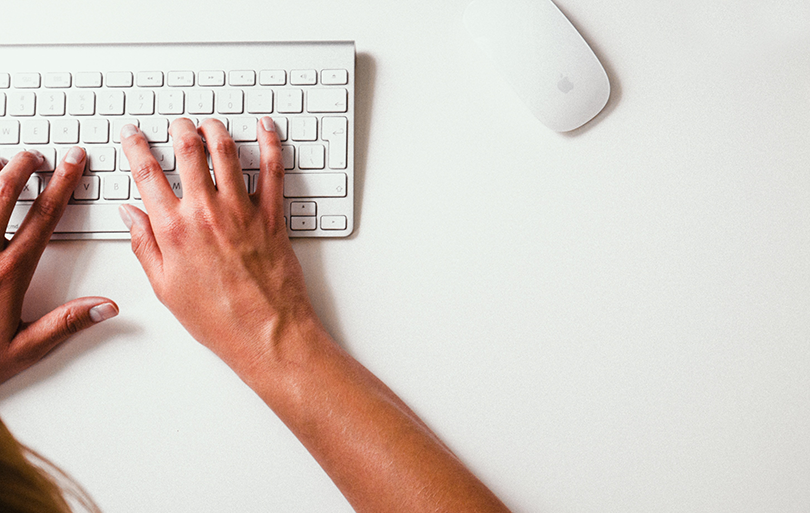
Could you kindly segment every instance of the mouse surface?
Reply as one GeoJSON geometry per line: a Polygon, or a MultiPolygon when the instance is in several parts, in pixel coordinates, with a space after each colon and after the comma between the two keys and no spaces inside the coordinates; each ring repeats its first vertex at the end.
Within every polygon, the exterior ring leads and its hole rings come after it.
{"type": "Polygon", "coordinates": [[[471,37],[494,62],[504,76],[538,119],[552,130],[563,132],[578,128],[594,118],[606,106],[610,93],[610,83],[604,68],[584,39],[551,0],[473,0],[465,11],[464,22],[471,37]]]}

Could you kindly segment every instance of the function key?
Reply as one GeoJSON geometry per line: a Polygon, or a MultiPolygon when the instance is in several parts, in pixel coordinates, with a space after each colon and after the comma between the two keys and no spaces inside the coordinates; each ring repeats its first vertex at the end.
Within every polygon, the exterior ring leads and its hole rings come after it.
{"type": "Polygon", "coordinates": [[[59,72],[57,73],[46,73],[44,77],[44,87],[49,88],[69,88],[71,85],[71,74],[66,72],[59,72]]]}
{"type": "Polygon", "coordinates": [[[286,70],[261,70],[259,77],[259,81],[260,85],[265,86],[286,85],[286,70]]]}
{"type": "Polygon", "coordinates": [[[132,87],[133,83],[133,77],[131,72],[125,71],[127,72],[108,72],[106,75],[106,85],[109,87],[132,87]]]}
{"type": "Polygon", "coordinates": [[[194,85],[194,73],[191,71],[169,71],[167,77],[167,82],[168,86],[173,87],[190,87],[194,85]]]}
{"type": "Polygon", "coordinates": [[[348,71],[344,69],[331,69],[329,70],[322,70],[321,75],[321,81],[323,85],[348,85],[348,71]]]}
{"type": "Polygon", "coordinates": [[[216,70],[208,70],[206,71],[200,71],[198,75],[198,81],[200,86],[214,86],[216,87],[225,85],[225,75],[224,71],[216,70]]]}
{"type": "Polygon", "coordinates": [[[96,88],[101,87],[102,83],[102,74],[99,72],[80,72],[76,73],[75,80],[75,87],[80,88],[96,88]]]}
{"type": "Polygon", "coordinates": [[[251,70],[239,70],[235,71],[229,71],[229,85],[234,86],[251,86],[255,85],[256,81],[256,76],[255,71],[251,70]]]}
{"type": "Polygon", "coordinates": [[[21,88],[25,89],[32,88],[39,88],[41,79],[39,73],[15,73],[12,77],[12,83],[15,88],[21,88]]]}
{"type": "Polygon", "coordinates": [[[291,85],[315,85],[317,82],[317,74],[316,70],[292,70],[290,73],[290,81],[291,85]]]}
{"type": "Polygon", "coordinates": [[[10,87],[10,75],[7,73],[0,73],[0,89],[6,89],[10,87]]]}
{"type": "Polygon", "coordinates": [[[163,73],[160,71],[142,71],[137,74],[136,82],[137,86],[142,87],[163,87],[163,73]]]}

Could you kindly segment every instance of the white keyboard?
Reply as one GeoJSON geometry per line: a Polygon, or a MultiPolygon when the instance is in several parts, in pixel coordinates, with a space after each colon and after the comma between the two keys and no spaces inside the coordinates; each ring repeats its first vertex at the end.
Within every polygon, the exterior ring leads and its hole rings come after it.
{"type": "Polygon", "coordinates": [[[236,142],[247,188],[254,191],[260,161],[255,129],[260,116],[269,115],[274,119],[282,142],[285,175],[285,219],[290,237],[348,237],[354,226],[354,111],[355,55],[354,42],[311,42],[307,43],[208,43],[71,45],[0,45],[0,156],[10,158],[22,149],[35,149],[45,155],[46,163],[29,179],[10,220],[6,234],[15,233],[37,195],[45,188],[54,168],[71,146],[80,145],[88,152],[87,168],[54,234],[53,239],[121,239],[130,237],[117,212],[121,202],[143,207],[120,144],[120,128],[129,122],[138,125],[150,141],[152,150],[176,194],[182,198],[182,184],[177,173],[168,128],[173,119],[184,116],[198,122],[213,116],[224,122],[236,142]]]}

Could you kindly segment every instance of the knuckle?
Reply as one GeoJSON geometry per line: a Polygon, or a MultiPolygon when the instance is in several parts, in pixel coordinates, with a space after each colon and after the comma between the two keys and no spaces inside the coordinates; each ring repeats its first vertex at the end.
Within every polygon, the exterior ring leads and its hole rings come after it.
{"type": "Polygon", "coordinates": [[[186,132],[173,138],[174,150],[175,154],[179,157],[190,157],[202,151],[203,147],[201,138],[195,132],[186,132]]]}
{"type": "Polygon", "coordinates": [[[131,163],[131,172],[133,179],[137,182],[147,182],[155,179],[155,176],[162,173],[157,163],[152,159],[146,161],[141,160],[131,163]]]}
{"type": "Polygon", "coordinates": [[[68,336],[76,333],[84,327],[83,319],[72,309],[68,309],[62,317],[61,316],[60,324],[57,328],[57,334],[64,336],[68,336]]]}
{"type": "Polygon", "coordinates": [[[56,198],[46,195],[40,195],[34,203],[31,209],[34,211],[35,215],[47,221],[51,221],[59,219],[61,216],[63,208],[63,202],[56,198]]]}
{"type": "Polygon", "coordinates": [[[236,145],[232,139],[228,137],[217,137],[208,142],[209,151],[213,154],[218,154],[227,158],[235,158],[237,153],[236,145]]]}

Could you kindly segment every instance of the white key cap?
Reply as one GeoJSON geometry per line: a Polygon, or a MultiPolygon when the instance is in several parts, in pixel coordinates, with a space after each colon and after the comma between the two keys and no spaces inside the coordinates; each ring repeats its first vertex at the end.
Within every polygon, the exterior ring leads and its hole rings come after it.
{"type": "Polygon", "coordinates": [[[35,150],[40,152],[44,156],[44,160],[43,164],[38,167],[35,171],[49,172],[53,171],[56,167],[57,163],[56,154],[56,150],[51,147],[45,147],[39,146],[37,147],[28,147],[24,149],[29,150],[35,150]]]}
{"type": "Polygon", "coordinates": [[[291,216],[290,221],[290,229],[295,231],[310,230],[316,230],[317,217],[305,217],[291,216]]]}
{"type": "Polygon", "coordinates": [[[140,90],[127,91],[126,100],[128,107],[128,113],[131,115],[150,115],[154,114],[154,90],[140,90]]]}
{"type": "Polygon", "coordinates": [[[323,169],[325,166],[325,150],[323,145],[319,144],[303,144],[298,147],[299,155],[299,169],[323,169]]]}
{"type": "Polygon", "coordinates": [[[71,86],[72,78],[70,73],[66,72],[54,72],[50,73],[46,73],[44,77],[44,87],[49,88],[68,88],[71,86]]]}
{"type": "Polygon", "coordinates": [[[342,113],[347,112],[348,106],[348,90],[341,88],[316,88],[307,91],[307,111],[314,113],[342,113]]]}
{"type": "Polygon", "coordinates": [[[296,117],[291,120],[291,132],[290,136],[293,141],[316,141],[318,136],[317,125],[317,118],[310,116],[306,116],[304,117],[296,117]]]}
{"type": "Polygon", "coordinates": [[[239,142],[257,141],[257,119],[254,117],[234,117],[232,123],[232,132],[234,141],[239,142]]]}
{"type": "Polygon", "coordinates": [[[283,166],[285,170],[290,170],[294,169],[295,165],[295,147],[290,145],[282,145],[282,160],[283,166]]]}
{"type": "Polygon", "coordinates": [[[160,71],[144,71],[137,73],[136,84],[139,87],[161,87],[163,84],[163,73],[160,71]]]}
{"type": "Polygon", "coordinates": [[[22,142],[25,144],[47,144],[49,141],[49,124],[48,120],[42,119],[27,119],[22,121],[21,126],[22,142]]]}
{"type": "Polygon", "coordinates": [[[10,116],[34,116],[36,96],[34,92],[12,91],[8,93],[8,98],[7,109],[10,116]]]}
{"type": "Polygon", "coordinates": [[[169,135],[168,132],[169,123],[167,118],[143,118],[141,121],[141,130],[145,135],[149,142],[162,143],[168,142],[169,135]]]}
{"type": "Polygon", "coordinates": [[[347,117],[324,117],[322,120],[322,139],[328,142],[328,166],[332,169],[345,169],[347,165],[348,124],[347,117]]]}
{"type": "Polygon", "coordinates": [[[234,86],[253,86],[256,82],[256,78],[255,71],[251,70],[238,70],[234,71],[229,71],[229,85],[234,86]]]}
{"type": "Polygon", "coordinates": [[[178,198],[183,198],[183,193],[182,184],[179,175],[166,175],[166,177],[172,190],[178,198]]]}
{"type": "Polygon", "coordinates": [[[0,73],[0,89],[8,89],[10,86],[10,75],[7,73],[0,73]]]}
{"type": "Polygon", "coordinates": [[[206,71],[200,71],[198,75],[198,82],[200,86],[224,86],[225,82],[225,75],[224,71],[218,70],[210,70],[206,71]]]}
{"type": "MultiPolygon", "coordinates": [[[[55,230],[56,233],[71,233],[94,232],[124,233],[128,232],[118,213],[119,204],[68,204],[62,217],[55,230]]],[[[32,203],[20,203],[15,206],[7,230],[14,233],[18,228],[31,208],[32,203]]]]}
{"type": "Polygon", "coordinates": [[[307,202],[292,202],[290,205],[290,212],[291,216],[316,216],[317,212],[317,203],[309,201],[307,202]]]}
{"type": "Polygon", "coordinates": [[[20,134],[20,123],[16,120],[2,119],[0,122],[0,144],[19,144],[20,134]]]}
{"type": "Polygon", "coordinates": [[[120,174],[112,174],[104,177],[103,186],[103,190],[104,198],[110,200],[124,200],[129,199],[130,191],[130,181],[129,176],[120,174]]]}
{"type": "Polygon", "coordinates": [[[76,200],[98,200],[100,193],[100,181],[98,176],[82,176],[73,194],[73,198],[76,200]]]}
{"type": "Polygon", "coordinates": [[[260,154],[258,145],[242,145],[239,149],[239,155],[241,167],[244,170],[257,170],[260,166],[260,154]]]}
{"type": "Polygon", "coordinates": [[[97,172],[106,172],[115,170],[115,148],[109,147],[102,147],[92,146],[87,149],[87,166],[90,171],[97,172]]]}
{"type": "Polygon", "coordinates": [[[281,117],[274,117],[273,119],[276,129],[276,131],[280,141],[286,141],[288,137],[287,135],[288,129],[288,119],[281,117]]]}
{"type": "Polygon", "coordinates": [[[307,69],[305,70],[292,70],[290,73],[290,81],[291,85],[315,85],[317,82],[317,74],[316,70],[307,69]]]}
{"type": "Polygon", "coordinates": [[[260,85],[267,86],[278,86],[286,84],[286,70],[262,70],[259,75],[259,81],[260,85]]]}
{"type": "Polygon", "coordinates": [[[79,123],[77,119],[73,118],[59,118],[52,121],[52,138],[54,143],[63,144],[77,144],[79,140],[79,123]]]}
{"type": "Polygon", "coordinates": [[[277,92],[277,109],[279,113],[301,113],[303,110],[303,91],[300,89],[282,89],[277,92]]]}
{"type": "Polygon", "coordinates": [[[21,89],[38,88],[40,87],[41,77],[39,73],[14,73],[12,76],[12,82],[14,87],[21,89]]]}
{"type": "Polygon", "coordinates": [[[124,110],[125,98],[124,91],[120,90],[105,90],[98,93],[98,110],[100,115],[111,115],[118,116],[124,114],[124,110]]]}
{"type": "Polygon", "coordinates": [[[344,69],[331,69],[329,70],[322,70],[321,75],[321,83],[324,85],[344,85],[348,84],[348,71],[344,69]]]}
{"type": "Polygon", "coordinates": [[[75,116],[89,116],[95,114],[95,93],[92,91],[85,91],[73,90],[75,91],[70,91],[68,99],[68,114],[75,116]]]}
{"type": "Polygon", "coordinates": [[[252,89],[247,91],[247,109],[248,113],[256,114],[273,113],[273,94],[271,89],[252,89]]]}
{"type": "Polygon", "coordinates": [[[214,110],[214,94],[212,90],[192,90],[188,92],[187,101],[187,109],[189,114],[212,114],[214,110]]]}
{"type": "Polygon", "coordinates": [[[184,92],[181,90],[164,90],[159,92],[158,113],[162,115],[176,115],[183,114],[184,110],[184,92]]]}
{"type": "Polygon", "coordinates": [[[99,72],[80,72],[76,74],[74,83],[75,87],[82,88],[97,88],[101,87],[102,83],[102,74],[99,72]]]}
{"type": "Polygon", "coordinates": [[[303,198],[318,197],[346,197],[346,192],[347,176],[343,173],[289,173],[285,175],[284,192],[284,197],[299,197],[303,198]]]}
{"type": "Polygon", "coordinates": [[[194,73],[191,71],[170,71],[167,75],[167,85],[171,87],[190,87],[194,85],[194,73]]]}
{"type": "Polygon", "coordinates": [[[107,143],[109,140],[109,120],[102,118],[89,118],[81,122],[81,130],[82,142],[87,143],[107,143]]]}
{"type": "Polygon", "coordinates": [[[231,89],[217,91],[217,112],[221,114],[238,114],[243,112],[243,93],[241,90],[231,89]]]}
{"type": "Polygon", "coordinates": [[[121,143],[120,133],[123,126],[127,124],[132,124],[136,126],[140,126],[139,120],[136,118],[114,118],[112,126],[112,138],[114,143],[121,143]]]}
{"type": "Polygon", "coordinates": [[[132,87],[133,83],[133,77],[132,72],[126,71],[111,71],[106,74],[106,87],[132,87]]]}
{"type": "Polygon", "coordinates": [[[61,116],[65,115],[66,109],[66,97],[64,92],[58,91],[47,92],[43,91],[39,96],[39,114],[43,116],[61,116]]]}
{"type": "Polygon", "coordinates": [[[36,198],[40,192],[41,181],[39,176],[30,176],[23,188],[23,189],[18,197],[18,200],[23,201],[28,201],[36,199],[36,198]]]}
{"type": "Polygon", "coordinates": [[[321,216],[321,230],[345,230],[347,227],[347,217],[340,215],[336,216],[321,216]]]}

